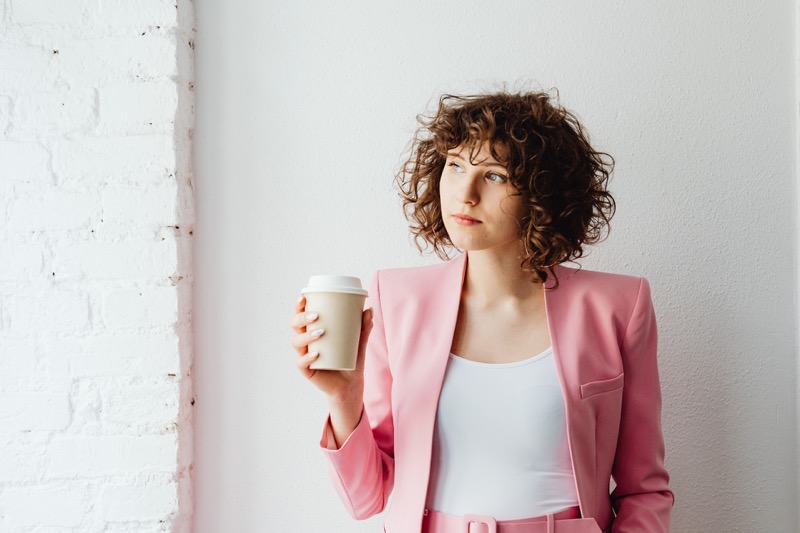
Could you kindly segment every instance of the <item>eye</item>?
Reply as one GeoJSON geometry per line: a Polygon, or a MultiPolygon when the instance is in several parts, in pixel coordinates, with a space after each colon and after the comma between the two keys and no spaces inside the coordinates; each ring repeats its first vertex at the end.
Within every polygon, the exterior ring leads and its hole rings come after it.
{"type": "Polygon", "coordinates": [[[453,168],[453,169],[457,171],[462,169],[461,168],[457,163],[451,161],[451,162],[448,163],[448,166],[453,168]]]}
{"type": "Polygon", "coordinates": [[[494,173],[488,173],[486,176],[487,178],[496,183],[504,183],[507,179],[506,177],[500,174],[494,173]]]}

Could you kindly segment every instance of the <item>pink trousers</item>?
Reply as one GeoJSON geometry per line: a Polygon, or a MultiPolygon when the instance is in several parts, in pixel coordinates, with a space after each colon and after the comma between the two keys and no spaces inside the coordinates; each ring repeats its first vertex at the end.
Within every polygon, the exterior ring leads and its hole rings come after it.
{"type": "Polygon", "coordinates": [[[488,515],[477,515],[471,514],[460,516],[449,515],[426,509],[422,525],[422,533],[602,533],[596,521],[591,518],[581,518],[579,507],[575,506],[559,512],[530,518],[515,520],[496,520],[488,515]]]}

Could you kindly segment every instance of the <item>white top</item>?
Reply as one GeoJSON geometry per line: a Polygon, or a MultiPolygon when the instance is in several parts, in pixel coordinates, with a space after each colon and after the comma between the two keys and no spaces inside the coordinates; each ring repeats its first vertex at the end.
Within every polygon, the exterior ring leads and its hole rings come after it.
{"type": "Polygon", "coordinates": [[[434,433],[430,483],[426,505],[433,510],[453,515],[488,514],[499,520],[521,519],[559,511],[578,503],[566,432],[564,400],[550,347],[540,354],[522,361],[502,364],[479,363],[450,354],[439,401],[434,433]]]}

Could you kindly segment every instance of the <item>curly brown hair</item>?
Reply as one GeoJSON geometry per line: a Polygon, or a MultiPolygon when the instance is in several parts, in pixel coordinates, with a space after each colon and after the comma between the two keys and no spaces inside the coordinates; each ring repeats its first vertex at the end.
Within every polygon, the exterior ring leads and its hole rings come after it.
{"type": "Polygon", "coordinates": [[[554,290],[559,284],[553,266],[583,256],[583,245],[601,241],[601,231],[606,226],[610,232],[610,220],[616,209],[615,201],[606,188],[615,160],[607,153],[594,151],[577,117],[559,105],[557,90],[555,100],[546,92],[500,93],[460,96],[445,94],[440,97],[437,111],[432,116],[416,115],[420,126],[410,144],[408,157],[395,177],[416,247],[422,252],[419,239],[431,244],[439,259],[449,259],[445,248],[454,246],[443,223],[439,191],[439,183],[449,150],[462,146],[468,148],[471,161],[486,142],[493,158],[505,165],[516,194],[522,196],[529,209],[519,222],[519,235],[525,250],[520,267],[531,273],[532,282],[548,280],[547,268],[555,279],[554,290]]]}

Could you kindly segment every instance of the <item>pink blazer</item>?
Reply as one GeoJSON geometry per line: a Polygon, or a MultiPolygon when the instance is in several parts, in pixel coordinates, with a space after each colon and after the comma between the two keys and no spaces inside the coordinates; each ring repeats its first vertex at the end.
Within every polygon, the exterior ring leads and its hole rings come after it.
{"type": "MultiPolygon", "coordinates": [[[[545,305],[557,372],[564,395],[569,446],[582,518],[593,518],[601,530],[619,533],[652,533],[669,531],[673,497],[664,463],[664,445],[661,423],[661,395],[657,364],[657,326],[647,278],[557,265],[560,288],[545,294],[545,305]],[[611,476],[617,486],[611,491],[611,476]]],[[[373,328],[368,342],[365,365],[364,414],[353,434],[336,450],[328,416],[320,443],[328,463],[328,472],[341,499],[354,519],[365,519],[385,510],[391,492],[392,496],[385,520],[386,533],[408,533],[421,530],[429,477],[433,434],[437,405],[454,333],[467,261],[467,252],[454,259],[431,266],[379,270],[371,280],[366,305],[374,308],[373,328]]],[[[551,276],[545,287],[555,284],[551,276]]]]}

